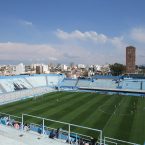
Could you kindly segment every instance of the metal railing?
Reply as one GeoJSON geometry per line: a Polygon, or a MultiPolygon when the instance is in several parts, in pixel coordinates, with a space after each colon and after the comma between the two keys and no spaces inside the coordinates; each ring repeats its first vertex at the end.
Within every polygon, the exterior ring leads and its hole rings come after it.
{"type": "MultiPolygon", "coordinates": [[[[55,128],[49,126],[49,128],[46,124],[46,121],[50,121],[50,122],[62,124],[67,126],[68,128],[67,130],[63,130],[63,131],[66,135],[68,138],[68,139],[70,138],[72,134],[74,134],[76,139],[76,143],[77,145],[77,141],[79,136],[85,138],[83,139],[87,138],[91,138],[92,137],[84,134],[82,134],[77,132],[77,133],[73,131],[71,131],[71,127],[74,127],[84,129],[91,131],[93,131],[97,133],[98,131],[99,135],[99,139],[97,136],[98,140],[97,143],[100,145],[113,145],[111,144],[116,145],[141,145],[139,144],[123,140],[113,138],[104,136],[104,139],[103,137],[102,130],[96,129],[91,128],[82,126],[69,123],[45,118],[32,115],[26,114],[22,114],[22,116],[21,117],[13,115],[8,114],[6,113],[0,112],[0,120],[1,122],[1,118],[6,117],[10,120],[12,120],[12,119],[16,121],[17,122],[21,123],[21,125],[19,129],[22,131],[22,135],[24,131],[24,126],[25,122],[28,122],[24,119],[27,117],[31,118],[40,119],[42,122],[42,134],[45,135],[46,135],[45,132],[46,128],[50,130],[55,128]]],[[[41,125],[38,124],[30,122],[32,123],[29,123],[36,126],[34,127],[39,126],[41,125]]],[[[67,141],[70,143],[70,140],[67,141]]]]}
{"type": "MultiPolygon", "coordinates": [[[[24,122],[24,118],[25,116],[35,118],[42,120],[42,133],[44,136],[45,128],[44,130],[45,126],[45,121],[49,121],[55,123],[59,123],[65,125],[69,126],[68,127],[68,131],[67,129],[68,135],[68,137],[69,139],[72,132],[71,131],[71,127],[75,127],[88,130],[98,132],[99,134],[99,141],[100,145],[102,144],[102,138],[103,140],[102,135],[102,130],[96,129],[91,128],[82,126],[69,123],[64,122],[51,119],[44,118],[32,115],[26,114],[22,114],[22,128],[23,130],[24,122]]],[[[81,134],[79,134],[85,137],[87,135],[81,134]]],[[[69,142],[70,144],[70,140],[68,140],[69,142]]],[[[79,133],[74,133],[77,134],[79,133]]]]}
{"type": "Polygon", "coordinates": [[[117,145],[121,144],[128,145],[140,145],[132,142],[130,142],[118,139],[107,137],[104,136],[104,145],[107,145],[105,144],[109,145],[107,143],[109,143],[117,145]]]}

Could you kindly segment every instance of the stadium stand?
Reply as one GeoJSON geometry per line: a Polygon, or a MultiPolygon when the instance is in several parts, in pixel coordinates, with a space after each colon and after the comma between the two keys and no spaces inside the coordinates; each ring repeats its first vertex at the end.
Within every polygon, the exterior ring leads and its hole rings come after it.
{"type": "Polygon", "coordinates": [[[48,75],[47,78],[47,85],[51,87],[58,86],[62,80],[63,80],[65,76],[63,75],[64,74],[56,75],[50,74],[52,75],[48,75]]]}
{"type": "Polygon", "coordinates": [[[36,75],[38,76],[32,76],[24,78],[34,87],[40,87],[47,86],[46,81],[46,80],[45,76],[40,76],[36,75]]]}
{"type": "Polygon", "coordinates": [[[0,94],[0,104],[3,104],[19,100],[28,98],[32,97],[36,97],[49,92],[56,91],[52,88],[44,87],[40,87],[36,88],[30,89],[18,91],[8,93],[0,94]]]}
{"type": "Polygon", "coordinates": [[[74,87],[76,85],[77,79],[65,79],[67,78],[63,79],[63,81],[61,83],[61,87],[72,87],[73,86],[74,87]]]}
{"type": "Polygon", "coordinates": [[[13,128],[9,126],[0,125],[0,130],[1,128],[0,135],[0,144],[3,145],[37,145],[35,144],[40,145],[66,145],[66,144],[63,140],[57,139],[53,139],[53,140],[48,138],[46,135],[44,138],[44,136],[31,131],[24,132],[23,135],[21,131],[13,128]]]}
{"type": "Polygon", "coordinates": [[[31,76],[27,75],[17,76],[10,76],[0,77],[0,104],[3,104],[14,101],[27,98],[30,97],[35,97],[48,92],[55,91],[55,87],[58,87],[59,83],[64,77],[64,75],[54,74],[49,74],[47,75],[35,75],[31,76]]]}
{"type": "Polygon", "coordinates": [[[109,76],[108,79],[106,75],[103,79],[103,76],[99,77],[101,78],[97,77],[91,78],[87,78],[69,79],[65,78],[60,84],[60,86],[61,90],[72,91],[72,90],[77,91],[75,90],[84,91],[94,91],[98,92],[105,93],[113,94],[117,92],[118,94],[120,89],[120,94],[129,95],[141,96],[145,96],[145,79],[141,79],[125,78],[117,77],[109,76]],[[105,90],[106,88],[106,92],[105,90]]]}
{"type": "MultiPolygon", "coordinates": [[[[64,130],[61,128],[56,128],[58,129],[47,127],[49,126],[44,126],[41,124],[42,125],[32,123],[28,124],[24,124],[24,121],[22,124],[22,118],[17,116],[15,116],[8,114],[0,112],[0,125],[1,131],[6,132],[7,132],[6,134],[13,132],[12,134],[15,132],[18,136],[22,138],[27,135],[34,134],[38,136],[38,137],[42,139],[42,137],[44,138],[48,138],[48,137],[57,141],[57,145],[62,145],[60,144],[65,143],[75,145],[88,145],[86,144],[92,145],[96,145],[91,143],[94,142],[94,141],[92,137],[77,133],[66,130],[64,130]],[[15,119],[13,118],[14,116],[15,118],[15,119]],[[17,134],[16,132],[17,130],[17,134]]],[[[62,123],[73,126],[76,126],[88,129],[90,130],[92,128],[89,128],[72,124],[64,123],[66,122],[60,122],[62,123]]],[[[5,134],[0,132],[0,135],[4,134],[4,137],[6,137],[5,134]]],[[[31,145],[31,141],[30,141],[26,142],[31,145]]],[[[45,140],[48,144],[49,144],[49,140],[45,140]]],[[[37,115],[32,117],[36,117],[35,120],[37,117],[37,115]]],[[[98,129],[92,129],[96,131],[98,129]]],[[[35,140],[35,136],[31,136],[34,138],[35,140]]],[[[98,130],[100,132],[102,130],[98,130]]],[[[22,142],[25,143],[26,143],[25,141],[22,142]]],[[[33,115],[28,115],[31,116],[33,115]]],[[[41,118],[44,119],[46,118],[41,118]]],[[[56,120],[51,120],[54,121],[56,120]]],[[[55,121],[58,122],[60,121],[55,121]]],[[[10,136],[9,134],[8,136],[10,136]]],[[[43,145],[45,145],[44,143],[43,145]]]]}
{"type": "Polygon", "coordinates": [[[122,76],[118,76],[106,75],[95,75],[91,77],[94,79],[108,79],[117,80],[121,78],[122,78],[122,76]]]}
{"type": "Polygon", "coordinates": [[[128,89],[141,90],[145,90],[145,79],[124,79],[120,85],[122,86],[122,89],[128,89]]]}
{"type": "Polygon", "coordinates": [[[35,97],[41,94],[43,94],[47,92],[54,91],[57,89],[61,88],[61,90],[76,90],[81,88],[85,88],[92,89],[90,88],[96,89],[100,89],[100,88],[104,89],[108,89],[111,91],[110,89],[131,90],[141,90],[142,92],[141,96],[143,95],[145,88],[145,79],[138,79],[126,78],[117,80],[115,76],[115,80],[112,76],[108,78],[105,75],[105,78],[101,77],[102,78],[86,78],[82,79],[82,78],[75,79],[71,79],[65,78],[65,75],[61,74],[43,74],[41,75],[30,75],[10,76],[0,77],[0,104],[2,104],[18,100],[23,99],[30,97],[35,97]]]}
{"type": "Polygon", "coordinates": [[[6,92],[13,92],[13,91],[25,89],[32,88],[25,80],[24,78],[7,78],[5,79],[0,79],[0,83],[3,88],[6,92]]]}
{"type": "Polygon", "coordinates": [[[98,80],[93,80],[95,81],[91,83],[93,84],[89,85],[92,87],[105,88],[117,88],[118,84],[117,85],[116,81],[114,81],[111,79],[96,79],[98,80]]]}
{"type": "MultiPolygon", "coordinates": [[[[142,91],[145,90],[145,79],[133,79],[129,78],[119,79],[107,78],[103,78],[75,79],[69,79],[65,78],[65,76],[61,74],[51,74],[47,75],[35,75],[31,76],[27,75],[19,76],[4,77],[0,77],[0,105],[31,97],[37,98],[36,97],[49,92],[56,91],[56,87],[60,88],[64,88],[66,87],[71,90],[75,88],[93,88],[113,89],[124,90],[138,90],[142,91]]],[[[5,116],[0,116],[0,129],[1,127],[0,136],[0,140],[2,137],[5,138],[8,142],[10,145],[13,141],[13,145],[18,145],[20,144],[20,133],[21,125],[19,125],[19,133],[18,130],[13,130],[13,128],[8,125],[7,125],[9,120],[11,124],[13,120],[11,120],[5,116]],[[13,137],[14,131],[16,136],[15,140],[11,140],[15,137],[13,137]],[[8,135],[7,131],[11,132],[12,136],[8,135]],[[3,129],[6,125],[9,129],[3,129]],[[7,132],[3,132],[2,129],[6,131],[7,132]],[[4,134],[5,136],[1,136],[4,134]]],[[[27,141],[22,141],[23,145],[24,145],[28,144],[33,145],[37,143],[39,145],[36,141],[42,139],[41,135],[42,133],[42,126],[34,124],[29,124],[29,127],[30,131],[24,133],[21,137],[25,140],[29,140],[27,141]],[[37,138],[35,142],[33,142],[34,138],[37,138]],[[32,136],[35,134],[37,137],[32,136]],[[30,142],[29,138],[31,138],[30,142]]],[[[51,144],[61,145],[65,144],[67,139],[69,143],[68,135],[68,132],[64,131],[60,139],[62,140],[58,140],[56,136],[54,142],[48,139],[48,136],[50,136],[52,130],[48,129],[44,131],[47,136],[46,141],[44,137],[43,138],[45,143],[41,142],[40,144],[51,144]]],[[[75,134],[71,134],[71,141],[76,143],[73,137],[72,136],[75,134]]],[[[5,145],[5,141],[3,144],[1,143],[2,145],[5,145]]],[[[56,129],[54,129],[55,131],[56,133],[56,129]]]]}
{"type": "MultiPolygon", "coordinates": [[[[108,137],[104,136],[104,138],[102,138],[102,130],[94,129],[73,124],[69,124],[64,122],[60,122],[66,124],[72,127],[73,126],[89,129],[90,130],[99,131],[100,133],[98,140],[95,139],[90,136],[88,136],[74,132],[71,132],[70,128],[68,131],[61,128],[56,129],[45,126],[44,123],[40,125],[32,123],[28,124],[29,123],[24,123],[23,117],[24,117],[24,113],[22,117],[23,118],[0,112],[0,133],[1,145],[11,145],[13,142],[13,145],[36,145],[34,144],[43,145],[47,144],[52,145],[63,145],[67,144],[78,145],[111,145],[107,143],[109,142],[110,143],[123,145],[140,145],[135,143],[108,137]],[[15,119],[11,118],[13,117],[17,118],[15,119]]],[[[45,118],[40,118],[38,119],[42,119],[46,121],[45,118]]],[[[31,115],[26,114],[25,115],[31,116],[33,115],[31,115]]],[[[37,118],[37,116],[33,116],[33,117],[37,118]]],[[[50,121],[54,121],[56,120],[52,120],[50,121]]],[[[60,121],[55,121],[58,122],[60,121]]]]}
{"type": "Polygon", "coordinates": [[[93,83],[92,82],[91,80],[83,79],[79,79],[77,85],[77,87],[91,87],[89,86],[93,83]]]}

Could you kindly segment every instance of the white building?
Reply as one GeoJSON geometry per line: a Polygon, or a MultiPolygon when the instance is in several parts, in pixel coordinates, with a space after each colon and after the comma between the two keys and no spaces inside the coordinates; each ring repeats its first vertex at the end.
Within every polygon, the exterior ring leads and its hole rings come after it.
{"type": "Polygon", "coordinates": [[[19,63],[21,64],[16,65],[15,74],[17,75],[26,73],[25,72],[25,67],[23,63],[19,63]]]}
{"type": "Polygon", "coordinates": [[[86,67],[84,64],[78,64],[78,68],[83,69],[86,67]]]}
{"type": "Polygon", "coordinates": [[[67,71],[68,67],[67,65],[62,64],[61,67],[62,72],[63,71],[67,71]]]}

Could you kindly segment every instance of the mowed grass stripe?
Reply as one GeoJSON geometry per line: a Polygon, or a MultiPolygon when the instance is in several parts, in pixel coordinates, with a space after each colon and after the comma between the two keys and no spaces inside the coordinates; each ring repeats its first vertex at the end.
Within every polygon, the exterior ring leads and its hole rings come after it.
{"type": "MultiPolygon", "coordinates": [[[[0,111],[4,112],[7,111],[12,111],[13,115],[18,115],[24,112],[25,113],[32,114],[38,116],[43,116],[50,119],[50,116],[55,119],[81,125],[90,127],[103,129],[104,125],[105,127],[103,134],[107,136],[129,141],[142,144],[145,140],[145,100],[137,97],[133,97],[117,95],[113,96],[114,95],[100,95],[91,93],[61,92],[56,92],[37,97],[35,101],[35,99],[29,99],[16,102],[6,105],[0,106],[0,111]],[[130,109],[133,105],[135,101],[137,110],[132,114],[130,109]],[[105,109],[108,111],[104,112],[99,110],[100,106],[102,106],[106,104],[105,109]],[[120,103],[117,107],[115,105],[120,103]],[[113,114],[111,113],[116,112],[113,114]],[[56,100],[59,99],[59,101],[56,100]]],[[[33,118],[29,118],[25,116],[23,121],[42,123],[42,121],[33,118]]],[[[49,122],[48,126],[52,125],[56,127],[63,127],[67,129],[66,126],[62,126],[59,124],[53,124],[49,122]]],[[[80,130],[85,134],[93,136],[94,133],[84,130],[80,130]]],[[[95,137],[97,137],[95,133],[95,137]]],[[[73,129],[75,128],[70,128],[73,129]]]]}
{"type": "MultiPolygon", "coordinates": [[[[97,108],[103,103],[109,100],[111,98],[107,96],[106,98],[106,95],[101,95],[103,96],[95,96],[98,98],[96,99],[94,95],[95,100],[93,100],[90,102],[88,102],[88,106],[83,106],[83,105],[80,107],[84,108],[86,109],[81,110],[81,108],[79,110],[79,108],[75,111],[77,112],[76,115],[74,111],[74,116],[73,120],[70,121],[74,124],[77,124],[82,126],[91,127],[91,123],[89,121],[91,121],[91,118],[89,117],[91,113],[92,114],[94,112],[96,112],[97,108]],[[88,120],[86,125],[82,124],[87,120],[88,120]]],[[[77,132],[82,133],[84,134],[93,136],[94,134],[94,138],[95,137],[94,133],[96,132],[93,132],[93,135],[92,135],[90,130],[82,129],[74,127],[70,130],[77,132]]],[[[93,120],[95,117],[96,116],[93,116],[93,120]]]]}
{"type": "Polygon", "coordinates": [[[129,97],[123,97],[122,101],[120,102],[118,107],[116,108],[115,113],[112,117],[111,121],[109,123],[106,128],[105,128],[103,133],[105,136],[112,137],[116,138],[116,134],[120,125],[121,121],[122,115],[120,115],[120,113],[124,114],[126,110],[126,106],[128,106],[128,101],[129,103],[130,99],[129,97]]]}
{"type": "Polygon", "coordinates": [[[86,102],[85,102],[78,107],[74,108],[74,110],[67,115],[60,119],[63,121],[65,121],[69,119],[69,122],[75,124],[79,124],[81,125],[84,120],[88,118],[88,114],[90,114],[96,110],[100,104],[101,104],[108,100],[111,97],[106,98],[106,95],[95,95],[91,96],[88,96],[91,98],[89,98],[90,100],[86,102]]]}
{"type": "Polygon", "coordinates": [[[57,104],[58,102],[57,101],[59,97],[59,100],[63,100],[60,102],[63,103],[63,102],[68,100],[70,98],[75,96],[75,93],[69,94],[71,93],[67,94],[69,93],[65,94],[62,94],[55,96],[52,100],[48,102],[49,101],[46,101],[42,104],[37,105],[39,106],[35,106],[34,105],[33,110],[29,110],[28,113],[35,115],[41,114],[46,112],[44,111],[48,111],[47,110],[55,107],[57,105],[55,104],[60,105],[62,104],[59,104],[61,103],[57,104]]]}
{"type": "Polygon", "coordinates": [[[134,142],[143,144],[145,141],[145,111],[144,109],[145,107],[143,99],[140,97],[138,99],[138,103],[136,105],[136,109],[137,109],[133,120],[133,124],[130,132],[130,140],[134,142]]]}
{"type": "MultiPolygon", "coordinates": [[[[100,113],[100,111],[98,109],[102,104],[106,105],[110,102],[113,102],[109,100],[112,100],[114,98],[116,100],[113,95],[109,95],[101,96],[103,95],[99,96],[100,99],[101,97],[101,100],[95,103],[91,106],[89,106],[89,108],[76,118],[74,118],[76,122],[79,122],[79,124],[85,126],[98,129],[100,128],[96,127],[97,126],[93,124],[96,123],[97,118],[99,121],[99,116],[98,116],[100,113]],[[82,116],[86,116],[85,118],[82,116]]],[[[79,131],[77,132],[83,133],[87,135],[89,135],[95,138],[98,136],[98,133],[97,133],[93,131],[87,130],[83,130],[83,132],[80,131],[80,129],[77,129],[73,131],[79,131]]],[[[102,114],[102,111],[101,113],[102,114]]]]}
{"type": "MultiPolygon", "coordinates": [[[[25,107],[31,105],[31,107],[42,103],[42,99],[40,98],[45,98],[46,100],[47,101],[52,99],[53,100],[54,99],[54,95],[56,95],[56,92],[54,93],[47,94],[37,97],[37,99],[31,98],[24,100],[19,101],[12,103],[11,103],[7,105],[1,106],[1,110],[5,112],[13,113],[14,112],[9,112],[10,109],[11,111],[14,110],[15,111],[17,109],[21,110],[19,109],[25,109],[25,107]]],[[[44,102],[44,99],[43,100],[44,102]]]]}
{"type": "Polygon", "coordinates": [[[116,96],[112,95],[112,97],[108,100],[102,104],[100,104],[100,105],[96,111],[88,116],[88,118],[89,119],[85,120],[86,121],[82,124],[86,126],[87,125],[88,125],[93,128],[102,129],[103,129],[106,124],[108,121],[111,115],[112,114],[105,112],[104,114],[103,110],[101,110],[104,105],[105,107],[106,105],[107,109],[106,111],[110,109],[111,109],[113,113],[115,108],[114,105],[119,104],[122,99],[121,97],[116,96]]]}
{"type": "Polygon", "coordinates": [[[42,114],[43,116],[47,116],[52,119],[59,120],[60,120],[60,118],[67,114],[69,114],[75,107],[76,105],[76,107],[80,105],[83,100],[84,102],[90,99],[89,98],[88,96],[91,94],[86,93],[88,94],[74,94],[76,95],[72,98],[68,98],[68,101],[66,101],[60,105],[58,106],[59,105],[55,105],[55,107],[50,110],[49,110],[42,114]]]}
{"type": "Polygon", "coordinates": [[[132,127],[135,114],[136,113],[131,114],[132,108],[132,107],[135,101],[137,104],[138,100],[136,97],[129,97],[130,99],[128,103],[128,104],[125,109],[126,109],[124,113],[125,114],[130,114],[128,115],[123,115],[121,118],[122,121],[121,122],[117,132],[118,132],[117,138],[121,138],[125,140],[130,141],[129,139],[131,130],[132,127]]]}
{"type": "MultiPolygon", "coordinates": [[[[99,107],[98,105],[98,109],[88,116],[88,119],[87,119],[83,122],[82,123],[83,126],[88,126],[92,128],[101,129],[101,131],[106,124],[110,118],[111,114],[110,113],[108,114],[101,111],[100,108],[102,105],[101,103],[99,107]]],[[[108,106],[108,109],[111,105],[114,106],[114,102],[116,104],[120,102],[122,100],[120,99],[122,98],[111,95],[111,97],[109,94],[107,97],[109,96],[111,98],[109,99],[105,102],[104,101],[103,106],[106,105],[104,106],[108,106]]],[[[89,134],[89,135],[94,137],[95,139],[96,137],[96,132],[92,131],[90,131],[86,130],[85,132],[84,130],[85,134],[89,134]]]]}
{"type": "MultiPolygon", "coordinates": [[[[71,106],[71,110],[73,110],[68,113],[63,115],[60,119],[62,121],[64,121],[75,124],[82,125],[82,121],[86,119],[88,115],[88,114],[92,113],[92,112],[96,107],[97,109],[97,104],[104,102],[106,99],[105,95],[103,96],[98,96],[90,94],[89,97],[88,95],[86,102],[84,99],[82,103],[81,101],[81,105],[80,102],[77,107],[76,104],[73,108],[73,106],[71,106]]],[[[55,124],[54,125],[55,127],[55,124]]]]}
{"type": "Polygon", "coordinates": [[[37,105],[35,103],[34,107],[33,105],[30,104],[30,105],[25,107],[27,109],[22,109],[18,112],[16,112],[16,115],[18,115],[22,113],[25,113],[39,116],[40,115],[46,111],[48,109],[50,109],[56,106],[56,101],[58,98],[58,97],[62,99],[63,100],[67,100],[72,97],[73,97],[75,93],[70,94],[71,93],[64,95],[63,93],[61,96],[58,94],[57,94],[50,99],[49,98],[51,96],[47,96],[48,98],[48,99],[43,102],[39,102],[39,99],[37,105]],[[32,110],[31,107],[31,106],[32,106],[32,110]]]}
{"type": "Polygon", "coordinates": [[[105,135],[107,136],[116,138],[129,141],[128,139],[130,131],[132,125],[132,121],[129,121],[129,120],[134,118],[132,117],[134,116],[130,115],[130,104],[131,106],[134,101],[134,98],[132,97],[127,97],[129,96],[125,97],[124,96],[123,103],[120,104],[119,108],[117,108],[116,112],[112,119],[112,122],[111,120],[109,125],[108,123],[108,128],[109,129],[105,130],[105,135]]]}
{"type": "MultiPolygon", "coordinates": [[[[28,99],[16,101],[16,102],[9,103],[4,105],[0,106],[0,110],[3,109],[3,110],[6,109],[14,107],[21,104],[21,105],[24,104],[25,104],[32,100],[32,98],[28,98],[28,99]]],[[[44,96],[52,95],[57,92],[52,92],[48,93],[41,96],[44,96]]]]}
{"type": "MultiPolygon", "coordinates": [[[[72,103],[76,102],[75,101],[76,100],[84,98],[82,97],[77,97],[82,93],[73,93],[75,94],[70,93],[69,95],[63,97],[65,98],[60,102],[57,104],[55,103],[49,106],[43,106],[43,108],[41,109],[37,109],[36,111],[32,111],[31,114],[34,115],[35,115],[47,118],[55,119],[56,118],[51,118],[50,115],[52,115],[54,113],[58,112],[63,109],[63,108],[65,104],[69,105],[68,101],[69,102],[70,101],[72,103]],[[74,101],[72,101],[69,100],[73,100],[74,101]]],[[[86,96],[89,94],[85,94],[86,96]]],[[[35,119],[32,120],[35,121],[35,119]]],[[[37,123],[39,123],[38,121],[37,123]]]]}

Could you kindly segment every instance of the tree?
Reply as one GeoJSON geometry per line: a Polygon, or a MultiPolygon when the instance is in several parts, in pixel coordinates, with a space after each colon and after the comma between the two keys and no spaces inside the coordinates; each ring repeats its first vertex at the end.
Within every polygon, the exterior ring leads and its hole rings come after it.
{"type": "Polygon", "coordinates": [[[115,64],[109,65],[110,69],[112,75],[117,76],[122,74],[125,73],[126,68],[125,65],[117,63],[113,63],[115,64]]]}

